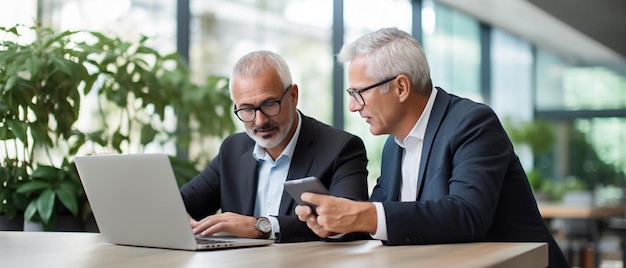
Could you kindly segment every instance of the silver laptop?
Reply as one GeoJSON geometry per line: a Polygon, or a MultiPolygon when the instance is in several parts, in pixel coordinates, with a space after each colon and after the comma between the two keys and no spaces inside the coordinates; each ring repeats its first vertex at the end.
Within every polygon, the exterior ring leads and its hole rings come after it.
{"type": "Polygon", "coordinates": [[[75,158],[77,169],[100,232],[105,241],[112,244],[176,249],[191,250],[204,250],[243,247],[260,246],[272,244],[273,240],[261,239],[248,239],[222,236],[198,237],[193,234],[168,156],[164,154],[121,154],[113,155],[79,156],[75,158]]]}

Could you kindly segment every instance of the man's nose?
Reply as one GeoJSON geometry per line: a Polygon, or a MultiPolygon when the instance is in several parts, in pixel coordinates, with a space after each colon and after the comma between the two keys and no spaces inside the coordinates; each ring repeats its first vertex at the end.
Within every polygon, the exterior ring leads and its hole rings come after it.
{"type": "Polygon", "coordinates": [[[256,114],[254,122],[256,126],[262,126],[267,123],[268,119],[269,120],[267,116],[260,110],[256,110],[255,112],[256,114]]]}
{"type": "Polygon", "coordinates": [[[363,105],[360,105],[353,96],[349,98],[348,108],[350,112],[356,112],[362,109],[363,107],[363,105]]]}

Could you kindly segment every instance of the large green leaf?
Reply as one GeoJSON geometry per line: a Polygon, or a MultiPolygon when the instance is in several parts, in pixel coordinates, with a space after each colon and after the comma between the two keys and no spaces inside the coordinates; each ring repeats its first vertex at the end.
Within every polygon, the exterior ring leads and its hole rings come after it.
{"type": "Polygon", "coordinates": [[[6,91],[11,90],[16,83],[18,79],[18,76],[10,76],[7,80],[6,85],[5,83],[4,91],[6,91]]]}
{"type": "Polygon", "coordinates": [[[141,144],[147,144],[153,141],[158,132],[149,124],[146,124],[142,127],[141,132],[141,141],[140,139],[141,144]]]}
{"type": "Polygon", "coordinates": [[[94,73],[96,74],[89,75],[83,78],[83,82],[85,82],[83,92],[84,90],[84,94],[86,95],[90,93],[92,88],[93,88],[94,83],[97,79],[99,75],[99,73],[94,73]]]}
{"type": "Polygon", "coordinates": [[[12,133],[21,141],[25,144],[29,144],[29,142],[27,136],[27,123],[12,119],[7,119],[5,123],[6,123],[11,130],[12,133]]]}
{"type": "Polygon", "coordinates": [[[36,180],[32,181],[31,181],[24,183],[25,184],[19,186],[16,191],[19,193],[28,193],[37,192],[40,190],[48,188],[51,186],[50,183],[36,180]]]}
{"type": "Polygon", "coordinates": [[[102,146],[105,146],[107,143],[107,141],[105,137],[104,136],[104,131],[100,130],[95,132],[85,133],[87,139],[98,144],[102,146]]]}
{"type": "Polygon", "coordinates": [[[39,58],[35,56],[31,56],[33,57],[29,57],[26,61],[27,69],[31,76],[31,81],[38,81],[38,77],[40,73],[42,70],[42,64],[40,58],[39,58]]]}
{"type": "Polygon", "coordinates": [[[54,206],[56,197],[55,191],[51,189],[45,189],[41,194],[36,200],[37,208],[40,216],[43,223],[46,224],[51,220],[52,214],[54,210],[54,206]]]}
{"type": "MultiPolygon", "coordinates": [[[[51,39],[50,37],[44,45],[44,47],[48,47],[55,43],[59,43],[60,42],[65,38],[76,33],[76,31],[72,31],[69,30],[62,32],[52,38],[51,39]]],[[[53,34],[51,29],[39,28],[41,32],[49,32],[50,36],[51,35],[53,34]]]]}
{"type": "Polygon", "coordinates": [[[11,132],[10,133],[6,127],[1,127],[0,130],[0,140],[5,140],[14,139],[15,137],[11,132]]]}
{"type": "Polygon", "coordinates": [[[30,124],[31,134],[33,139],[37,145],[40,145],[49,147],[53,147],[53,142],[49,135],[48,130],[47,124],[45,123],[41,123],[37,121],[30,124]]]}
{"type": "Polygon", "coordinates": [[[9,105],[5,99],[1,98],[0,99],[0,114],[2,117],[6,116],[6,115],[10,110],[9,105]]]}
{"type": "Polygon", "coordinates": [[[33,171],[32,176],[33,178],[50,179],[52,180],[59,177],[60,170],[57,168],[52,166],[44,165],[40,165],[33,171]]]}
{"type": "Polygon", "coordinates": [[[13,33],[14,35],[18,35],[18,32],[17,27],[19,26],[14,26],[10,28],[2,27],[0,27],[0,30],[13,33]]]}
{"type": "Polygon", "coordinates": [[[56,69],[72,78],[72,80],[66,82],[72,82],[80,80],[81,69],[81,65],[78,64],[70,60],[64,58],[63,55],[59,55],[51,54],[50,59],[54,65],[56,69]]]}
{"type": "Polygon", "coordinates": [[[25,210],[24,215],[25,221],[29,221],[30,222],[34,221],[34,218],[38,211],[37,208],[37,203],[35,202],[30,202],[25,210]]]}
{"type": "Polygon", "coordinates": [[[80,133],[76,134],[75,132],[72,136],[76,139],[71,142],[70,143],[69,154],[72,155],[76,155],[77,153],[80,149],[86,142],[86,137],[84,134],[80,133]]]}
{"type": "Polygon", "coordinates": [[[55,190],[55,192],[62,204],[75,216],[78,214],[77,191],[77,190],[70,182],[65,182],[60,184],[58,189],[55,190]]]}
{"type": "Polygon", "coordinates": [[[154,55],[158,55],[158,52],[155,50],[151,48],[143,46],[139,46],[136,52],[141,54],[141,53],[154,55]]]}
{"type": "Polygon", "coordinates": [[[128,137],[127,137],[120,132],[122,131],[118,129],[113,135],[112,142],[112,147],[118,151],[121,151],[121,143],[124,141],[128,140],[128,137]]]}

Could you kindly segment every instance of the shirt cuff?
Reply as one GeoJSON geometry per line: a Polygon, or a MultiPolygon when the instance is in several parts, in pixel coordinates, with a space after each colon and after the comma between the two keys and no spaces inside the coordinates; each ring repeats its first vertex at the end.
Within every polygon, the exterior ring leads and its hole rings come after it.
{"type": "Polygon", "coordinates": [[[274,216],[267,216],[271,224],[272,228],[272,229],[269,239],[275,240],[277,238],[277,234],[281,233],[280,232],[280,228],[278,219],[274,216]]]}
{"type": "Polygon", "coordinates": [[[388,239],[386,221],[385,212],[382,203],[378,202],[372,202],[375,206],[377,215],[377,226],[376,233],[372,234],[370,234],[373,239],[382,240],[386,241],[388,239]]]}

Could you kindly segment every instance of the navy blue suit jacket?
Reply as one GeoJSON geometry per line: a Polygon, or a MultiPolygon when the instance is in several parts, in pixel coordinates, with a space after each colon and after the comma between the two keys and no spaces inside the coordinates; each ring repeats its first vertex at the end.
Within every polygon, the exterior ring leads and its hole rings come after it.
{"type": "MultiPolygon", "coordinates": [[[[301,114],[302,122],[301,129],[287,176],[287,181],[309,176],[316,176],[329,190],[332,195],[363,201],[368,199],[367,176],[367,158],[364,144],[360,138],[324,124],[314,119],[301,114]]],[[[232,212],[253,217],[258,181],[258,164],[252,154],[255,143],[246,133],[238,133],[228,137],[223,141],[218,154],[204,170],[181,188],[181,193],[188,212],[194,219],[201,219],[214,213],[221,208],[223,212],[232,212]]],[[[276,242],[291,242],[313,240],[321,240],[304,223],[298,220],[294,210],[297,204],[287,192],[283,191],[278,218],[281,231],[276,242]]]]}
{"type": "Polygon", "coordinates": [[[416,202],[399,202],[402,176],[401,167],[403,149],[396,144],[393,135],[389,137],[383,149],[381,175],[369,201],[382,202],[386,216],[388,238],[387,245],[450,243],[461,242],[486,241],[548,242],[549,246],[551,267],[568,267],[567,261],[553,238],[539,212],[525,173],[509,139],[496,115],[488,106],[455,96],[439,88],[426,130],[419,170],[416,202]]]}

